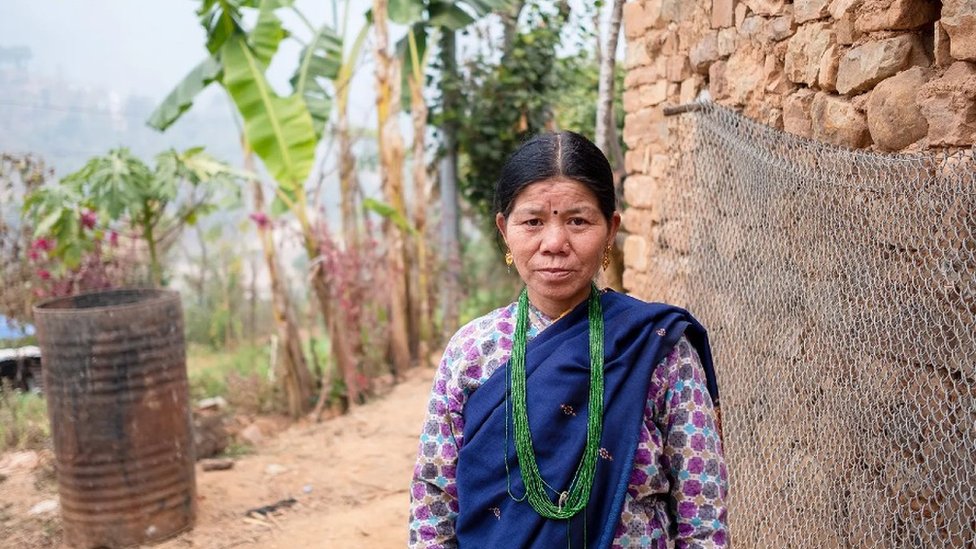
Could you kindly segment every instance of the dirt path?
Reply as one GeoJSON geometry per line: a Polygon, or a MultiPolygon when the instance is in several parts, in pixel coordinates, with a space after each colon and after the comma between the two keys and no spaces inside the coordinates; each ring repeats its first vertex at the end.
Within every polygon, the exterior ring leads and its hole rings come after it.
{"type": "MultiPolygon", "coordinates": [[[[275,548],[392,548],[405,547],[409,481],[416,453],[417,438],[433,373],[430,369],[417,369],[385,396],[344,416],[318,424],[299,423],[261,445],[253,454],[239,458],[231,471],[204,472],[196,468],[199,508],[196,528],[156,547],[164,549],[250,547],[275,548]],[[245,518],[246,511],[292,497],[298,502],[265,522],[245,518]]],[[[53,482],[37,484],[37,471],[11,471],[0,485],[0,503],[5,519],[0,529],[0,547],[56,547],[59,527],[56,518],[24,518],[32,505],[54,493],[53,482]]]]}

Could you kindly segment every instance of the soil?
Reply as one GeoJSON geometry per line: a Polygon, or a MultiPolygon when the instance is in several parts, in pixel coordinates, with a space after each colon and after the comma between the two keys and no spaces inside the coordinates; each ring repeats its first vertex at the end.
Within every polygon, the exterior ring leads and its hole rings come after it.
{"type": "MultiPolygon", "coordinates": [[[[196,527],[156,546],[161,549],[250,547],[275,548],[386,548],[405,547],[407,535],[408,487],[416,454],[417,440],[434,370],[415,369],[385,396],[352,410],[349,414],[318,423],[299,422],[266,439],[253,453],[236,458],[230,470],[205,472],[197,465],[198,514],[196,527]],[[246,517],[247,511],[293,497],[297,502],[265,519],[246,517]]],[[[40,502],[57,499],[53,455],[48,451],[0,455],[0,547],[62,547],[60,519],[56,511],[31,516],[28,511],[40,502]]]]}

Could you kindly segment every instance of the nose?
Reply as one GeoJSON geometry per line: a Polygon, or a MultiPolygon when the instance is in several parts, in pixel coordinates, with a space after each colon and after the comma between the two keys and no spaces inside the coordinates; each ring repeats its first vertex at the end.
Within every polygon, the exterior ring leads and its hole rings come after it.
{"type": "Polygon", "coordinates": [[[541,250],[543,253],[554,254],[561,254],[566,252],[568,247],[568,237],[565,228],[562,224],[551,224],[546,226],[543,236],[542,234],[541,250]]]}

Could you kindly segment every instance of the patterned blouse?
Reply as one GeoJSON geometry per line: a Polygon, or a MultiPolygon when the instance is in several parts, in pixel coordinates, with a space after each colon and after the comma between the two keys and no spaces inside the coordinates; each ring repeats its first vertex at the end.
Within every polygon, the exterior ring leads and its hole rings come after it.
{"type": "MultiPolygon", "coordinates": [[[[644,418],[628,488],[612,548],[642,547],[688,549],[727,547],[726,510],[727,472],[712,404],[707,391],[704,371],[694,348],[683,336],[664,360],[654,369],[644,412],[644,418]]],[[[435,376],[411,486],[409,548],[446,549],[458,547],[453,530],[458,510],[456,471],[459,450],[463,445],[463,407],[469,395],[480,387],[501,366],[507,363],[511,352],[517,304],[513,303],[466,324],[449,341],[435,376]]],[[[530,305],[528,337],[529,341],[555,321],[530,305]]]]}

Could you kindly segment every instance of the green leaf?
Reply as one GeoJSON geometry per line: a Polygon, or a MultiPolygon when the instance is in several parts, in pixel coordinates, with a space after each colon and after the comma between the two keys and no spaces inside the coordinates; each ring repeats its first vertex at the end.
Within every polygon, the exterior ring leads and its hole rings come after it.
{"type": "Polygon", "coordinates": [[[412,24],[418,21],[422,18],[424,9],[424,2],[421,0],[389,0],[388,5],[388,16],[390,21],[401,24],[407,25],[412,24]]]}
{"type": "Polygon", "coordinates": [[[203,0],[197,14],[207,35],[206,45],[209,52],[215,54],[220,51],[227,39],[242,30],[240,8],[244,6],[253,7],[251,2],[239,2],[232,0],[203,0]]]}
{"type": "Polygon", "coordinates": [[[411,108],[411,100],[410,79],[419,77],[421,87],[424,83],[423,79],[427,63],[426,58],[427,50],[426,46],[427,28],[423,23],[416,23],[409,29],[407,34],[397,42],[396,47],[397,54],[401,61],[401,103],[403,111],[410,112],[411,108]],[[412,35],[414,41],[415,51],[411,46],[410,41],[412,35]]]}
{"type": "Polygon", "coordinates": [[[64,210],[58,209],[46,214],[41,221],[37,225],[34,232],[34,237],[40,237],[49,234],[51,230],[60,219],[64,210]]]}
{"type": "Polygon", "coordinates": [[[452,2],[431,2],[429,9],[429,24],[432,26],[445,28],[452,31],[458,30],[474,22],[476,19],[452,2]]]}
{"type": "Polygon", "coordinates": [[[400,212],[390,205],[376,200],[372,198],[366,198],[363,202],[363,207],[368,210],[372,211],[396,224],[399,228],[412,236],[416,236],[417,231],[400,212]]]}
{"type": "Polygon", "coordinates": [[[261,64],[267,66],[276,52],[282,40],[289,35],[283,27],[280,20],[274,11],[281,6],[279,0],[261,0],[258,18],[254,28],[249,34],[252,50],[261,64]]]}
{"type": "Polygon", "coordinates": [[[211,83],[215,80],[219,79],[222,68],[220,62],[215,58],[211,56],[203,60],[187,74],[184,78],[167,96],[163,101],[153,112],[147,121],[149,126],[159,131],[164,131],[177,120],[186,111],[191,107],[196,96],[211,83]]]}
{"type": "Polygon", "coordinates": [[[254,152],[261,158],[271,175],[282,187],[290,189],[300,189],[311,171],[317,142],[311,117],[301,97],[296,94],[286,97],[279,97],[271,88],[265,77],[265,69],[248,46],[242,34],[228,39],[222,48],[222,60],[225,66],[223,84],[233,99],[244,121],[244,133],[254,152]]]}
{"type": "Polygon", "coordinates": [[[320,137],[331,112],[332,98],[324,86],[323,80],[334,80],[339,74],[342,64],[343,45],[341,40],[331,27],[323,25],[316,32],[309,44],[301,52],[300,63],[291,80],[295,93],[302,97],[313,120],[316,136],[320,137]]]}
{"type": "Polygon", "coordinates": [[[290,211],[290,209],[286,202],[279,196],[276,195],[272,202],[270,210],[273,217],[278,217],[290,211]]]}

